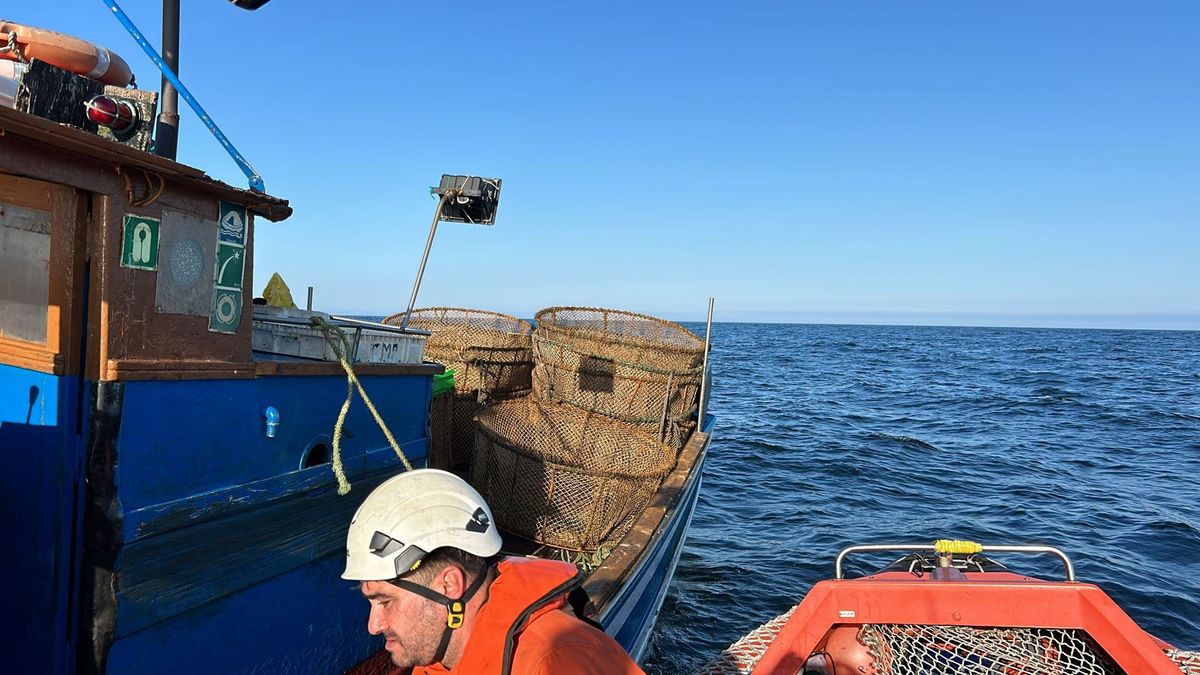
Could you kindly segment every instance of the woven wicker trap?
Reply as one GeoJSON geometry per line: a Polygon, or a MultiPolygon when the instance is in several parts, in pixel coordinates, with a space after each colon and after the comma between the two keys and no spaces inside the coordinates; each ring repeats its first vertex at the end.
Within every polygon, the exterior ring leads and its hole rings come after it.
{"type": "Polygon", "coordinates": [[[452,391],[433,397],[430,407],[430,430],[428,460],[428,465],[432,468],[437,468],[447,470],[453,470],[454,466],[453,445],[454,437],[454,413],[455,399],[452,391]]]}
{"type": "Polygon", "coordinates": [[[620,423],[571,408],[525,398],[506,402],[481,410],[478,420],[472,482],[485,498],[502,528],[542,544],[578,551],[592,551],[603,545],[614,546],[632,525],[676,461],[673,449],[620,423]]]}
{"type": "MultiPolygon", "coordinates": [[[[407,326],[432,332],[426,342],[425,356],[456,371],[455,388],[460,393],[482,392],[489,395],[513,394],[528,391],[531,386],[532,355],[531,346],[532,326],[527,322],[512,316],[484,310],[439,307],[414,309],[407,326]]],[[[399,325],[405,315],[401,312],[384,318],[383,323],[399,325]]]]}
{"type": "Polygon", "coordinates": [[[702,377],[703,343],[698,337],[677,324],[639,314],[605,309],[559,307],[542,310],[537,316],[538,326],[534,334],[535,369],[533,375],[534,395],[543,400],[568,404],[625,422],[664,440],[677,450],[686,438],[694,416],[702,377]]]}

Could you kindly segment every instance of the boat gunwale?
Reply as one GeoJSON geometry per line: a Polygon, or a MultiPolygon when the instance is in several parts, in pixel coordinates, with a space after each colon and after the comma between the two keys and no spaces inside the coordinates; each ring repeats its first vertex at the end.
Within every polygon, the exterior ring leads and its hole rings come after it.
{"type": "MultiPolygon", "coordinates": [[[[711,432],[697,430],[682,450],[675,467],[666,477],[638,519],[612,552],[581,584],[589,602],[584,612],[590,617],[599,617],[604,613],[625,582],[645,559],[645,554],[653,548],[651,544],[662,537],[661,525],[675,515],[680,505],[680,499],[692,482],[699,479],[699,470],[708,447],[711,432]]],[[[706,416],[710,422],[706,426],[711,429],[711,416],[706,416]]]]}

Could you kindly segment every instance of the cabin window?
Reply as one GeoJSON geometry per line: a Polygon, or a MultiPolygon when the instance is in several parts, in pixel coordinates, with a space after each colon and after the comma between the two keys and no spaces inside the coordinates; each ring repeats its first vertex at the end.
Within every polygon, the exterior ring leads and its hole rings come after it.
{"type": "Polygon", "coordinates": [[[3,282],[0,286],[0,335],[30,342],[45,343],[47,339],[47,315],[50,297],[51,212],[5,201],[5,196],[0,194],[0,268],[3,272],[3,282]]]}

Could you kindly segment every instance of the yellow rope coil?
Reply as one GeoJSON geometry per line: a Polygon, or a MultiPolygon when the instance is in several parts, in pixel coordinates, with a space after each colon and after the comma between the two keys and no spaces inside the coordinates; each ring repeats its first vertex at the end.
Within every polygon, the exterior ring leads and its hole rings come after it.
{"type": "Polygon", "coordinates": [[[329,323],[320,317],[314,317],[313,322],[322,332],[326,340],[330,345],[347,375],[347,396],[340,409],[334,428],[332,443],[333,449],[332,468],[338,483],[338,495],[347,495],[351,489],[341,459],[341,450],[340,446],[344,423],[349,410],[355,389],[366,405],[394,451],[402,462],[406,470],[411,471],[413,467],[394,438],[390,430],[370,399],[354,371],[348,356],[350,349],[349,341],[341,327],[329,323]]]}
{"type": "Polygon", "coordinates": [[[980,553],[983,549],[982,545],[975,542],[964,540],[944,540],[936,540],[934,543],[935,552],[941,554],[971,554],[980,553]]]}

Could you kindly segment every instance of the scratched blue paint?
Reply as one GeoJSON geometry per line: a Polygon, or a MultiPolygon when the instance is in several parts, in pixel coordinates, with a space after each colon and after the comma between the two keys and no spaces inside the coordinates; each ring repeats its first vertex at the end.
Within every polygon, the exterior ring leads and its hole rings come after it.
{"type": "Polygon", "coordinates": [[[0,364],[0,462],[0,539],[7,554],[0,556],[0,577],[8,582],[0,628],[0,651],[10,672],[73,672],[75,668],[76,632],[69,619],[80,590],[71,582],[78,577],[79,514],[73,507],[81,496],[84,438],[78,434],[87,427],[76,423],[80,385],[78,377],[60,377],[0,364]]]}
{"type": "MultiPolygon", "coordinates": [[[[186,622],[184,615],[191,610],[260,584],[267,596],[301,591],[280,586],[276,577],[329,555],[343,556],[346,531],[354,511],[375,486],[403,469],[393,457],[383,470],[367,475],[350,472],[356,488],[342,497],[326,476],[317,485],[290,490],[291,485],[302,484],[295,474],[279,477],[250,502],[220,501],[198,508],[165,513],[141,528],[141,537],[127,541],[120,555],[117,594],[119,607],[118,640],[157,623],[186,622]]],[[[257,615],[227,617],[229,626],[256,622],[257,615]]],[[[325,611],[320,606],[312,606],[310,612],[325,611]]],[[[338,583],[336,574],[326,583],[338,583]]]]}
{"type": "MultiPolygon", "coordinates": [[[[289,473],[299,469],[305,449],[315,437],[330,436],[347,391],[345,377],[275,377],[240,380],[150,381],[127,383],[118,446],[117,484],[123,508],[127,512],[289,473]],[[272,405],[280,412],[281,421],[276,438],[265,437],[263,410],[272,405]]],[[[361,377],[364,386],[400,444],[425,439],[432,376],[361,377]]],[[[387,446],[387,441],[357,394],[345,423],[342,458],[348,462],[369,451],[387,446]]]]}
{"type": "Polygon", "coordinates": [[[368,604],[351,584],[340,579],[345,557],[341,551],[272,579],[270,584],[258,585],[197,608],[170,621],[156,624],[115,643],[110,651],[108,673],[132,674],[169,672],[175,675],[213,675],[219,673],[246,672],[281,674],[340,673],[383,647],[381,638],[369,636],[366,629],[368,604]]]}
{"type": "MultiPolygon", "coordinates": [[[[300,469],[305,452],[315,440],[328,441],[347,390],[344,377],[274,377],[242,380],[126,382],[117,451],[116,485],[122,508],[124,545],[117,558],[117,621],[109,672],[159,672],[168,661],[176,672],[226,672],[252,666],[265,672],[332,672],[350,667],[380,646],[369,643],[364,629],[367,605],[340,580],[345,532],[352,514],[373,487],[403,468],[364,404],[356,397],[343,429],[342,460],[353,487],[350,495],[337,496],[335,478],[328,464],[300,469]],[[281,421],[274,439],[264,434],[266,407],[278,409],[281,421]],[[198,655],[191,652],[195,644],[219,644],[222,648],[198,655]]],[[[428,451],[427,430],[431,375],[363,377],[363,384],[408,458],[419,467],[428,451]]]]}

